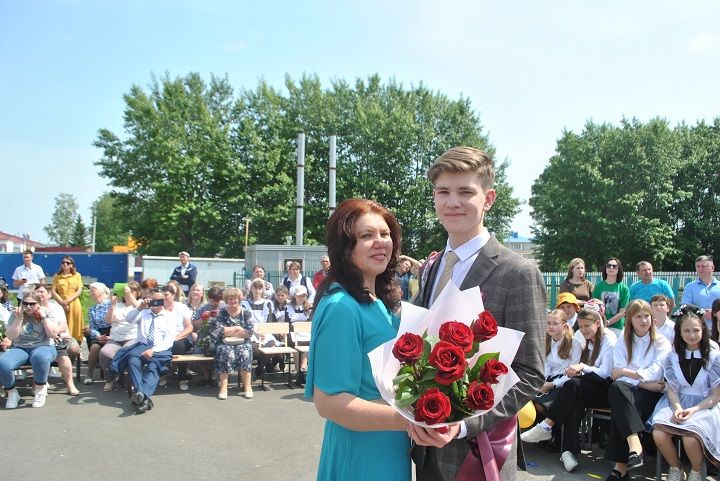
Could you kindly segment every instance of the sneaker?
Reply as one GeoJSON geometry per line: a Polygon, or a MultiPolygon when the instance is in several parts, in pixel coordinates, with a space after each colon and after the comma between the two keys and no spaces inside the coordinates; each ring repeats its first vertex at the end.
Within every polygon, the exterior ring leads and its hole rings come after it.
{"type": "Polygon", "coordinates": [[[92,377],[87,376],[86,378],[85,376],[83,383],[86,385],[91,385],[93,384],[93,380],[92,377]]]}
{"type": "Polygon", "coordinates": [[[47,395],[47,383],[38,389],[36,386],[35,391],[34,400],[32,404],[32,408],[39,408],[44,406],[46,401],[47,395]]]}
{"type": "Polygon", "coordinates": [[[537,442],[550,440],[552,437],[552,430],[545,430],[539,423],[529,430],[522,433],[520,437],[522,441],[530,443],[537,443],[537,442]]]}
{"type": "Polygon", "coordinates": [[[560,459],[562,462],[566,471],[571,473],[578,466],[578,462],[576,458],[575,454],[569,451],[564,451],[562,454],[560,459]]]}
{"type": "Polygon", "coordinates": [[[676,467],[670,467],[669,470],[668,474],[667,481],[684,481],[685,479],[685,475],[684,471],[680,468],[676,467]]]}
{"type": "Polygon", "coordinates": [[[627,463],[628,467],[628,470],[636,469],[643,466],[643,453],[638,453],[631,451],[629,455],[627,463]]]}
{"type": "Polygon", "coordinates": [[[691,470],[688,475],[687,477],[687,481],[701,481],[701,473],[696,471],[691,470]]]}
{"type": "Polygon", "coordinates": [[[14,409],[18,407],[19,399],[20,401],[20,396],[17,389],[12,389],[7,392],[7,397],[5,407],[7,409],[14,409]]]}
{"type": "Polygon", "coordinates": [[[163,377],[159,380],[158,385],[160,387],[166,387],[168,383],[168,382],[166,378],[167,377],[163,377]]]}
{"type": "Polygon", "coordinates": [[[51,367],[49,374],[49,377],[56,378],[60,378],[61,376],[61,375],[57,367],[51,367]]]}
{"type": "Polygon", "coordinates": [[[188,381],[184,380],[180,380],[182,381],[179,381],[179,389],[182,391],[187,391],[189,390],[189,386],[188,381]]]}
{"type": "Polygon", "coordinates": [[[625,481],[630,479],[629,477],[629,473],[627,473],[623,476],[620,472],[614,469],[613,469],[609,475],[605,478],[605,481],[625,481]]]}

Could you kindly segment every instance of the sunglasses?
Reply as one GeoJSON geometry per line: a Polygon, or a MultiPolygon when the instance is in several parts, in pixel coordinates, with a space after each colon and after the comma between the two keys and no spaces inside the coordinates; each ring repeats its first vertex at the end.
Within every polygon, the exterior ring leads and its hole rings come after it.
{"type": "Polygon", "coordinates": [[[29,306],[33,306],[37,304],[36,302],[27,302],[23,301],[22,304],[22,305],[26,307],[29,306]]]}
{"type": "Polygon", "coordinates": [[[615,269],[619,268],[619,265],[617,264],[608,264],[605,266],[609,269],[615,269]]]}
{"type": "Polygon", "coordinates": [[[62,261],[62,264],[65,265],[73,265],[73,263],[69,261],[62,261]]]}

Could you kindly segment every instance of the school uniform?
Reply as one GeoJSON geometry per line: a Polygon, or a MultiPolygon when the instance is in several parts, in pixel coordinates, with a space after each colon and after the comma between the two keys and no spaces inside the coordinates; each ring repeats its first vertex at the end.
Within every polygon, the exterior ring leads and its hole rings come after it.
{"type": "Polygon", "coordinates": [[[608,407],[607,398],[608,387],[610,386],[609,378],[613,365],[613,348],[616,341],[615,335],[605,330],[603,337],[597,348],[591,341],[587,342],[586,361],[580,360],[586,364],[581,374],[568,380],[563,384],[554,401],[548,410],[548,418],[553,420],[556,424],[562,424],[563,431],[561,452],[569,451],[578,455],[580,451],[578,431],[582,413],[586,407],[608,407]],[[592,365],[588,364],[596,348],[600,350],[597,358],[592,365]]]}
{"type": "Polygon", "coordinates": [[[608,391],[608,401],[612,414],[605,458],[613,462],[627,463],[629,455],[629,448],[626,440],[628,436],[646,431],[645,422],[649,419],[657,403],[662,396],[661,392],[648,391],[637,386],[642,382],[660,381],[663,377],[663,362],[671,350],[670,342],[661,334],[657,333],[653,343],[649,333],[642,337],[633,335],[632,346],[632,356],[629,358],[624,339],[620,338],[613,348],[613,368],[626,368],[637,372],[641,380],[622,377],[613,382],[608,391]]]}

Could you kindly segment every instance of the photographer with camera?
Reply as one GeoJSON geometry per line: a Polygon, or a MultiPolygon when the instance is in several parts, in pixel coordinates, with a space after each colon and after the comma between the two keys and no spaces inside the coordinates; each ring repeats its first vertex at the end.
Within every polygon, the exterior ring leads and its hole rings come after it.
{"type": "Polygon", "coordinates": [[[32,367],[34,380],[34,400],[32,406],[38,408],[45,405],[47,394],[47,383],[50,366],[57,356],[54,340],[58,333],[57,323],[48,309],[40,307],[40,295],[33,290],[25,289],[22,296],[21,306],[15,309],[9,320],[6,336],[14,343],[0,359],[0,382],[7,391],[6,409],[13,409],[17,407],[20,399],[20,395],[15,387],[15,378],[13,371],[22,366],[29,361],[32,367]]]}
{"type": "Polygon", "coordinates": [[[137,308],[130,311],[126,317],[126,321],[136,323],[138,327],[137,343],[131,346],[122,348],[118,351],[108,369],[108,381],[115,379],[118,373],[127,369],[134,389],[132,396],[132,403],[135,407],[137,414],[142,414],[154,407],[151,397],[154,393],[157,387],[161,372],[167,371],[167,366],[172,360],[171,348],[175,337],[175,318],[165,310],[164,291],[159,288],[152,288],[148,293],[148,298],[137,308]]]}

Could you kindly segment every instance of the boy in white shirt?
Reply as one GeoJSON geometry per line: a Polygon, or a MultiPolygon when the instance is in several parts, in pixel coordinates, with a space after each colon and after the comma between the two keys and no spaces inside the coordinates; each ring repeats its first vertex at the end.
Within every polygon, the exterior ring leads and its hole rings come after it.
{"type": "Polygon", "coordinates": [[[669,300],[664,294],[657,294],[651,298],[651,307],[653,315],[653,322],[657,331],[667,338],[671,345],[673,344],[675,333],[675,325],[674,321],[670,320],[668,316],[670,309],[669,304],[669,300]]]}

